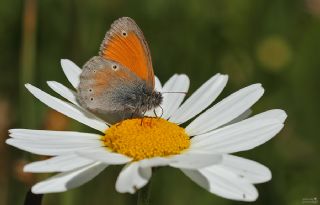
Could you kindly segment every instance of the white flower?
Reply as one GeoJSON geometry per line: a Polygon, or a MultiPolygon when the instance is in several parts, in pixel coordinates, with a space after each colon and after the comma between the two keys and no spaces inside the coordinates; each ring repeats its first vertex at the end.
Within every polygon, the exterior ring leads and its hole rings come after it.
{"type": "MultiPolygon", "coordinates": [[[[271,179],[271,173],[268,168],[256,162],[229,154],[251,149],[266,142],[274,136],[283,128],[286,115],[284,111],[277,109],[264,112],[249,118],[250,108],[263,94],[264,90],[259,83],[244,88],[230,95],[201,114],[217,97],[226,85],[228,77],[226,75],[216,74],[205,83],[182,104],[185,95],[178,93],[165,93],[169,91],[175,91],[188,92],[189,80],[187,75],[177,75],[172,76],[162,87],[160,81],[156,78],[156,90],[164,93],[164,98],[162,105],[163,111],[162,119],[146,118],[142,126],[136,119],[127,120],[118,125],[110,125],[78,105],[75,96],[75,91],[70,89],[57,82],[51,81],[47,84],[55,91],[69,102],[64,101],[52,96],[29,84],[26,85],[27,89],[37,98],[50,107],[100,132],[99,134],[62,131],[15,129],[10,130],[10,138],[5,142],[20,149],[36,154],[54,156],[49,159],[28,164],[24,167],[24,171],[36,173],[49,172],[62,172],[31,187],[33,193],[44,193],[61,192],[81,185],[92,179],[110,165],[125,164],[116,182],[116,191],[123,193],[133,193],[148,183],[152,173],[152,167],[161,166],[170,166],[178,168],[193,181],[210,192],[229,199],[245,201],[255,201],[259,194],[253,184],[265,182],[271,179]],[[177,126],[186,122],[197,116],[185,129],[177,126]],[[126,135],[126,140],[114,142],[120,135],[126,135]],[[152,135],[145,139],[145,135],[152,135]],[[151,147],[151,151],[144,146],[151,147]],[[168,135],[171,139],[165,139],[168,135]],[[137,143],[133,145],[129,143],[137,143]]],[[[68,79],[75,89],[78,85],[81,69],[69,60],[61,60],[62,68],[68,79]]],[[[159,116],[162,110],[157,110],[159,116]]],[[[147,113],[152,116],[152,112],[147,113]]]]}

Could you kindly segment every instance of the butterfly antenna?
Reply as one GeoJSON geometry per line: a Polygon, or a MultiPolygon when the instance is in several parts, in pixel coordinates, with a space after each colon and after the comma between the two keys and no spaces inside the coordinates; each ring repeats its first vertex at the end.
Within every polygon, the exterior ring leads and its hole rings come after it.
{"type": "Polygon", "coordinates": [[[168,91],[170,92],[160,92],[163,93],[176,93],[183,94],[187,94],[187,92],[172,92],[168,91]]]}
{"type": "Polygon", "coordinates": [[[161,108],[161,113],[160,118],[162,118],[164,111],[161,105],[158,106],[161,108]]]}

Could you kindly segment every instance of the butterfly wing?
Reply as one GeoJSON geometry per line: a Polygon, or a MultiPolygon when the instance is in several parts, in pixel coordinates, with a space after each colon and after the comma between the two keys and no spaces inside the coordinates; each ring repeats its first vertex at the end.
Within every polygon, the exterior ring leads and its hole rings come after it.
{"type": "Polygon", "coordinates": [[[148,88],[154,90],[154,75],[151,58],[150,51],[147,44],[142,32],[134,20],[128,17],[122,17],[114,22],[111,26],[111,29],[107,32],[105,37],[101,45],[99,55],[104,58],[110,60],[115,61],[121,64],[125,67],[129,69],[134,73],[140,78],[145,81],[148,88]]]}
{"type": "Polygon", "coordinates": [[[92,111],[92,112],[101,114],[106,113],[114,112],[133,113],[135,110],[137,101],[135,97],[137,93],[141,93],[141,89],[145,88],[145,83],[129,70],[120,64],[114,61],[104,59],[100,56],[96,56],[91,59],[83,66],[83,70],[80,76],[80,81],[77,94],[77,99],[81,106],[92,111]]]}

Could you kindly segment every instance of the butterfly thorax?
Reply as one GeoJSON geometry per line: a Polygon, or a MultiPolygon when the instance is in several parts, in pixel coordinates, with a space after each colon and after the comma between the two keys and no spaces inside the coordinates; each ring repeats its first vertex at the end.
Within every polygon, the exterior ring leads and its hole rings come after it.
{"type": "Polygon", "coordinates": [[[145,85],[141,85],[141,86],[134,90],[137,92],[134,92],[129,95],[127,95],[127,99],[123,101],[127,104],[123,106],[126,107],[127,111],[131,112],[137,115],[142,115],[147,111],[154,109],[160,105],[162,103],[163,97],[161,93],[156,91],[152,89],[147,88],[145,85]]]}

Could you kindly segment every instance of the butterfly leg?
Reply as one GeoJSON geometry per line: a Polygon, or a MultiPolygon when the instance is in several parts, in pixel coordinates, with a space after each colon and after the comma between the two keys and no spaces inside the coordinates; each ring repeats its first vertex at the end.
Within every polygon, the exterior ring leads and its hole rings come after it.
{"type": "MultiPolygon", "coordinates": [[[[122,112],[121,117],[120,123],[119,121],[116,125],[116,127],[120,126],[125,119],[126,119],[126,115],[125,112],[122,112]]],[[[132,117],[131,116],[131,118],[132,118],[132,117]]]]}
{"type": "Polygon", "coordinates": [[[159,106],[161,110],[161,114],[159,118],[159,119],[162,118],[164,111],[162,107],[161,106],[160,104],[159,106]]]}
{"type": "Polygon", "coordinates": [[[141,124],[141,126],[144,125],[149,125],[147,126],[152,127],[152,119],[154,118],[149,118],[149,121],[145,121],[148,119],[145,120],[144,118],[141,118],[140,126],[141,124]]]}
{"type": "Polygon", "coordinates": [[[147,111],[144,111],[143,115],[142,116],[140,125],[142,126],[143,125],[144,117],[147,111]]]}
{"type": "Polygon", "coordinates": [[[157,113],[156,114],[156,109],[153,110],[154,114],[158,120],[159,119],[162,118],[163,114],[163,112],[164,112],[162,107],[159,105],[159,106],[161,110],[161,114],[159,117],[157,113]]]}
{"type": "Polygon", "coordinates": [[[116,127],[120,126],[122,124],[123,120],[122,120],[116,124],[116,127]]]}
{"type": "Polygon", "coordinates": [[[152,122],[153,118],[150,118],[150,121],[149,126],[152,127],[152,122]]]}
{"type": "Polygon", "coordinates": [[[156,117],[157,119],[158,117],[156,111],[156,109],[154,109],[153,112],[156,117]]]}

